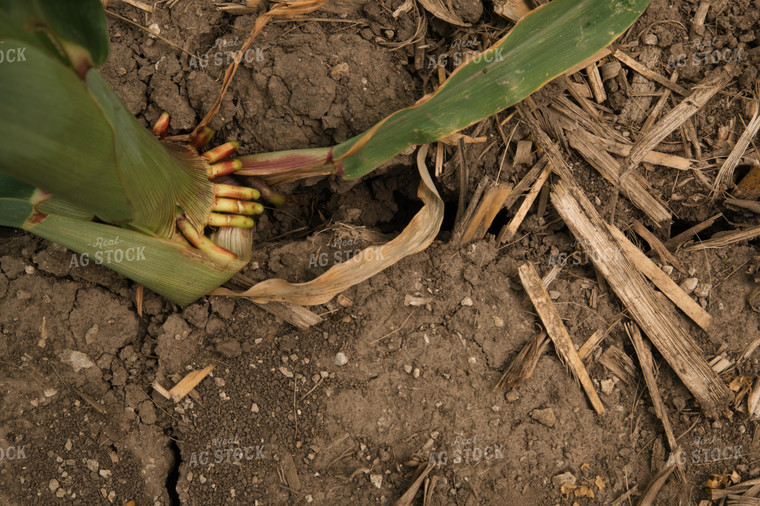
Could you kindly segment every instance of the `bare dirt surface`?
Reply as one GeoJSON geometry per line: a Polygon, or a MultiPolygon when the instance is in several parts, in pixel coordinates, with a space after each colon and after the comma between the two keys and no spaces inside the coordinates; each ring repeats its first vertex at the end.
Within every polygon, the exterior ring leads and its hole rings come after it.
{"type": "MultiPolygon", "coordinates": [[[[516,275],[517,266],[530,259],[543,276],[562,254],[573,253],[574,239],[549,203],[538,216],[535,204],[512,243],[498,246],[493,237],[517,210],[502,211],[486,238],[459,248],[449,245],[458,185],[456,148],[448,147],[442,176],[436,181],[447,203],[447,219],[435,244],[345,292],[341,299],[313,308],[325,321],[301,331],[244,300],[207,297],[183,309],[147,291],[138,316],[135,284],[56,245],[16,230],[0,229],[0,503],[5,504],[283,504],[393,504],[413,482],[412,455],[432,438],[431,504],[608,504],[635,486],[640,492],[668,458],[665,439],[623,325],[626,310],[586,262],[569,262],[549,288],[576,347],[598,330],[608,334],[586,365],[608,411],[599,417],[549,345],[531,378],[510,392],[494,388],[509,362],[541,325],[516,275]],[[154,380],[169,388],[189,372],[211,364],[216,368],[190,395],[177,404],[155,393],[154,380]],[[598,360],[612,345],[632,357],[638,374],[624,383],[598,360]],[[565,481],[586,486],[594,497],[562,494],[565,481]]],[[[504,34],[511,24],[493,15],[491,2],[457,0],[451,5],[473,28],[457,29],[429,16],[425,57],[415,62],[414,52],[386,46],[413,37],[417,19],[410,13],[391,16],[402,0],[333,2],[306,21],[271,23],[256,39],[211,126],[218,130],[216,141],[238,140],[244,153],[331,145],[362,131],[391,112],[411,104],[439,82],[435,63],[445,54],[450,72],[463,48],[482,49],[504,34]]],[[[159,4],[151,15],[114,0],[109,8],[143,26],[155,26],[184,52],[125,22],[109,17],[110,57],[102,72],[128,107],[146,126],[170,111],[172,134],[194,128],[216,98],[228,59],[251,30],[256,15],[231,16],[202,0],[181,0],[171,9],[159,4]]],[[[236,286],[272,277],[308,281],[367,245],[367,230],[375,239],[395,236],[420,206],[415,193],[418,177],[409,157],[400,157],[356,184],[322,180],[286,187],[298,204],[268,211],[255,226],[259,244],[236,286]]],[[[680,131],[665,140],[674,153],[698,159],[710,181],[730,149],[717,142],[720,128],[729,124],[733,143],[750,116],[744,111],[757,77],[760,1],[712,1],[700,43],[691,28],[698,1],[655,1],[619,42],[625,50],[667,77],[677,67],[681,86],[689,87],[730,58],[738,65],[737,77],[694,118],[702,153],[685,154],[680,131]]],[[[670,477],[656,504],[699,504],[707,477],[735,472],[744,480],[760,476],[757,422],[740,409],[730,418],[708,419],[658,353],[659,384],[676,435],[685,450],[685,481],[670,477]]],[[[707,359],[722,351],[735,360],[760,333],[760,316],[749,307],[760,250],[758,239],[721,249],[675,252],[688,273],[673,270],[673,280],[698,279],[693,295],[715,319],[709,334],[687,323],[707,359]]],[[[757,214],[727,209],[721,200],[701,201],[709,192],[694,174],[651,165],[646,180],[674,213],[674,225],[659,230],[580,158],[571,159],[576,177],[604,216],[625,230],[634,218],[645,222],[663,241],[721,211],[725,215],[699,237],[745,225],[757,225],[757,214]]],[[[622,134],[635,137],[661,89],[624,67],[622,75],[606,82],[605,116],[622,134]]],[[[514,142],[507,152],[494,120],[466,131],[487,141],[465,147],[472,189],[484,175],[517,184],[534,160],[514,166],[514,142]]],[[[758,375],[757,352],[723,378],[758,375]]],[[[527,137],[528,131],[513,118],[500,127],[516,141],[527,137]]],[[[561,79],[534,98],[539,105],[567,87],[561,79]]]]}

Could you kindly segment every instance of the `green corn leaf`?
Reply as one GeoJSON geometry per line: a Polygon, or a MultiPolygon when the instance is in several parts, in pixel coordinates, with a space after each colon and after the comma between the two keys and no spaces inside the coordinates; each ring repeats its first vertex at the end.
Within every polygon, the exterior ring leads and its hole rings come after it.
{"type": "Polygon", "coordinates": [[[321,158],[312,161],[292,151],[242,157],[243,169],[240,173],[268,177],[270,181],[291,180],[326,172],[325,166],[332,165],[332,170],[348,179],[362,176],[410,146],[434,142],[519,102],[551,80],[586,60],[608,45],[632,24],[648,5],[649,0],[554,0],[523,17],[508,34],[478,57],[459,67],[436,92],[424,97],[414,105],[390,115],[366,132],[322,152],[321,158]],[[279,174],[272,174],[272,168],[265,165],[274,163],[281,167],[279,174]]]}
{"type": "MultiPolygon", "coordinates": [[[[179,148],[170,148],[156,139],[136,121],[97,72],[89,71],[86,81],[82,81],[61,62],[37,47],[26,46],[26,62],[0,65],[0,117],[15,120],[0,122],[0,171],[63,199],[85,207],[105,222],[126,225],[150,234],[169,238],[174,230],[176,207],[180,206],[193,224],[200,228],[205,224],[214,201],[213,186],[208,180],[203,160],[197,157],[182,156],[179,148]]],[[[6,39],[7,44],[24,45],[22,40],[6,39]]]]}
{"type": "Polygon", "coordinates": [[[22,40],[27,44],[46,49],[49,53],[65,61],[83,76],[89,67],[102,65],[107,60],[108,40],[105,17],[101,3],[97,0],[0,0],[0,35],[11,35],[22,40]]]}
{"type": "MultiPolygon", "coordinates": [[[[72,259],[73,266],[86,266],[90,263],[101,264],[135,281],[181,305],[187,305],[224,283],[245,265],[249,259],[232,260],[224,265],[211,260],[196,248],[172,240],[148,236],[139,232],[78,218],[71,215],[77,209],[67,208],[65,203],[49,204],[52,198],[36,206],[32,203],[40,197],[40,192],[22,182],[0,174],[0,225],[21,228],[76,252],[72,259]],[[46,204],[55,209],[61,209],[70,215],[40,213],[40,209],[46,204]]],[[[250,255],[250,242],[246,248],[250,255]]]]}
{"type": "MultiPolygon", "coordinates": [[[[173,240],[176,206],[180,206],[199,230],[206,221],[213,201],[213,188],[206,178],[204,161],[192,160],[185,150],[160,144],[133,119],[100,76],[88,67],[105,59],[105,38],[91,0],[58,3],[54,0],[31,0],[23,7],[10,0],[0,0],[0,38],[0,42],[26,50],[24,65],[0,65],[0,176],[0,224],[22,228],[102,263],[180,304],[187,304],[224,282],[245,264],[250,254],[251,232],[218,231],[213,239],[241,257],[219,264],[195,248],[173,240]],[[76,6],[83,7],[81,21],[75,13],[76,6]],[[93,215],[110,224],[92,222],[93,215]]],[[[507,36],[473,60],[458,68],[436,92],[386,118],[368,131],[333,147],[244,156],[242,174],[261,175],[272,181],[291,180],[318,174],[338,173],[350,179],[361,176],[412,145],[433,142],[485,118],[525,98],[553,78],[582,63],[611,42],[639,16],[650,0],[555,0],[524,17],[507,36]]]]}
{"type": "Polygon", "coordinates": [[[114,141],[112,147],[116,160],[115,168],[121,185],[120,190],[129,201],[132,214],[130,226],[154,233],[162,237],[169,237],[174,230],[176,206],[181,207],[191,222],[201,229],[205,226],[214,201],[213,185],[208,179],[203,159],[178,146],[162,144],[136,121],[98,72],[93,71],[87,74],[87,83],[97,103],[102,109],[109,131],[113,132],[114,141]]]}
{"type": "MultiPolygon", "coordinates": [[[[110,169],[116,168],[116,157],[114,151],[114,133],[83,81],[59,60],[34,46],[26,46],[25,62],[0,65],[0,118],[5,118],[0,123],[0,172],[65,199],[83,202],[104,221],[112,223],[129,223],[133,219],[127,196],[122,189],[118,172],[110,169]]],[[[23,46],[24,42],[17,39],[6,39],[5,45],[23,46]]]]}

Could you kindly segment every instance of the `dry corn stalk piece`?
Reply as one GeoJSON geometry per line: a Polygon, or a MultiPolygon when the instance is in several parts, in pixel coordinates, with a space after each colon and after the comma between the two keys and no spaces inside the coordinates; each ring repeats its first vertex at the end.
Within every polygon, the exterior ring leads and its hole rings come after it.
{"type": "Polygon", "coordinates": [[[548,345],[547,335],[542,332],[530,338],[510,363],[506,370],[493,390],[499,389],[502,385],[508,389],[515,387],[532,376],[539,359],[548,345]]]}
{"type": "Polygon", "coordinates": [[[546,329],[547,333],[555,345],[556,351],[563,362],[570,370],[583,387],[593,407],[598,414],[603,414],[606,410],[600,399],[584,365],[580,358],[556,308],[550,298],[541,279],[532,264],[526,263],[518,268],[521,281],[546,329]]]}
{"type": "Polygon", "coordinates": [[[418,469],[416,476],[409,488],[394,504],[394,506],[410,506],[419,489],[423,482],[430,472],[434,469],[436,464],[432,461],[428,461],[427,463],[420,463],[418,469]]]}
{"type": "MultiPolygon", "coordinates": [[[[658,388],[655,376],[654,360],[648,343],[644,341],[638,328],[635,324],[628,323],[625,327],[627,333],[633,344],[639,360],[639,362],[656,414],[661,421],[665,432],[669,447],[673,455],[678,455],[680,450],[667,414],[667,411],[658,388]]],[[[676,462],[680,470],[680,464],[676,458],[676,462]]]]}
{"type": "Polygon", "coordinates": [[[693,226],[688,229],[669,239],[664,243],[665,247],[674,251],[679,248],[696,234],[712,226],[718,219],[722,217],[722,213],[719,213],[698,224],[693,226]]]}
{"type": "Polygon", "coordinates": [[[727,190],[731,185],[733,181],[734,170],[738,166],[750,143],[760,129],[760,80],[755,82],[755,98],[753,102],[753,116],[718,172],[713,187],[713,192],[718,192],[727,190]]]}
{"type": "Polygon", "coordinates": [[[687,96],[689,92],[687,89],[671,81],[659,74],[651,70],[620,50],[616,50],[612,55],[624,64],[628,66],[643,76],[660,84],[683,96],[687,96]]]}
{"type": "Polygon", "coordinates": [[[461,232],[461,239],[457,238],[458,234],[456,228],[452,240],[460,244],[465,244],[473,240],[477,240],[482,239],[496,216],[511,192],[511,187],[505,183],[497,184],[488,182],[485,178],[480,182],[484,182],[483,187],[479,184],[474,193],[470,205],[477,205],[471,215],[469,205],[460,228],[461,232]]]}
{"type": "Polygon", "coordinates": [[[673,266],[683,274],[686,274],[686,271],[679,261],[675,258],[659,239],[640,222],[637,220],[633,220],[632,227],[637,234],[646,240],[650,246],[658,255],[663,264],[669,264],[673,266]]]}
{"type": "Polygon", "coordinates": [[[599,329],[592,334],[584,343],[578,350],[578,354],[581,359],[584,360],[587,358],[594,349],[604,338],[607,334],[599,329]]]}
{"type": "Polygon", "coordinates": [[[307,329],[322,322],[322,318],[315,313],[301,306],[279,302],[271,302],[266,304],[256,304],[261,308],[279,318],[301,329],[307,329]]]}
{"type": "Polygon", "coordinates": [[[497,243],[502,243],[511,241],[514,237],[520,225],[528,213],[535,200],[538,196],[541,189],[551,173],[551,168],[547,165],[543,170],[526,196],[515,215],[501,230],[497,237],[497,243]]]}
{"type": "Polygon", "coordinates": [[[739,230],[726,233],[719,233],[707,240],[687,247],[686,249],[690,251],[699,251],[707,249],[711,249],[720,248],[739,242],[750,240],[760,236],[760,226],[756,226],[745,230],[739,230]]]}
{"type": "Polygon", "coordinates": [[[633,204],[644,212],[650,219],[659,224],[670,221],[671,213],[660,200],[653,196],[645,178],[636,172],[631,177],[621,178],[622,171],[621,164],[604,150],[604,146],[596,142],[593,137],[584,130],[579,129],[565,132],[572,147],[607,180],[620,190],[633,204]]]}
{"type": "Polygon", "coordinates": [[[550,198],[555,208],[576,238],[586,245],[597,271],[603,276],[640,326],[698,401],[706,414],[711,417],[717,417],[731,400],[731,394],[726,386],[709,367],[697,345],[680,323],[673,308],[663,305],[643,276],[623,254],[595,207],[578,185],[558,147],[541,128],[534,116],[523,105],[518,105],[518,110],[532,133],[536,142],[548,156],[553,169],[561,178],[553,187],[550,198]]]}
{"type": "MultiPolygon", "coordinates": [[[[573,130],[585,130],[584,136],[587,134],[590,141],[602,145],[604,150],[622,157],[626,157],[630,154],[632,143],[619,135],[616,131],[604,126],[585,115],[581,109],[568,110],[564,107],[569,103],[560,99],[566,97],[560,97],[555,100],[551,110],[569,118],[572,122],[563,121],[563,128],[573,130]],[[576,126],[576,122],[584,124],[576,126]],[[565,128],[566,123],[569,128],[565,128]]],[[[691,162],[688,158],[656,151],[647,152],[642,161],[683,171],[691,169],[691,162]]]]}
{"type": "Polygon", "coordinates": [[[294,460],[289,452],[285,452],[281,459],[281,468],[287,484],[290,489],[294,491],[300,490],[301,486],[300,480],[294,460]]]}
{"type": "Polygon", "coordinates": [[[172,400],[175,402],[179,402],[195,388],[204,378],[209,375],[215,366],[210,365],[200,370],[193,371],[188,374],[171,389],[167,391],[156,379],[152,385],[155,391],[164,397],[172,400]]]}
{"type": "MultiPolygon", "coordinates": [[[[718,69],[706,77],[695,86],[692,93],[677,106],[670,111],[647,132],[642,135],[634,144],[623,166],[623,172],[620,177],[621,180],[632,173],[647,153],[651,151],[671,133],[700,110],[714,95],[728,84],[736,71],[736,67],[731,63],[722,68],[718,69]]],[[[669,86],[674,84],[665,79],[669,86]]]]}
{"type": "Polygon", "coordinates": [[[626,384],[633,385],[637,375],[634,363],[630,357],[618,347],[614,345],[610,345],[603,353],[598,361],[613,374],[626,384]]]}
{"type": "Polygon", "coordinates": [[[551,197],[555,208],[578,240],[586,244],[594,264],[629,311],[634,319],[642,328],[697,400],[706,414],[711,417],[717,417],[730,400],[730,393],[725,385],[707,364],[700,349],[680,323],[672,307],[663,304],[635,266],[620,252],[620,248],[591,204],[581,192],[580,188],[572,188],[564,179],[554,186],[551,197]],[[587,200],[585,206],[578,202],[579,197],[587,200]]]}
{"type": "Polygon", "coordinates": [[[642,252],[614,225],[607,225],[610,231],[630,261],[672,301],[706,332],[709,328],[711,323],[711,316],[697,303],[650,259],[642,252]]]}
{"type": "Polygon", "coordinates": [[[676,468],[676,463],[680,454],[683,450],[680,449],[670,460],[669,458],[667,462],[651,480],[644,491],[642,496],[638,502],[638,506],[651,506],[658,503],[655,502],[656,496],[662,488],[669,477],[676,468]]]}

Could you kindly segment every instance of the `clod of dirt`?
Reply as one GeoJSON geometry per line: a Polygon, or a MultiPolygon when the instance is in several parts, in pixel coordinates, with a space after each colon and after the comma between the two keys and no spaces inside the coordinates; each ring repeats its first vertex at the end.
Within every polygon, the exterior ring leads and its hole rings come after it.
{"type": "Polygon", "coordinates": [[[183,318],[192,325],[197,328],[205,328],[209,316],[208,303],[201,301],[186,307],[182,314],[183,318]]]}
{"type": "Polygon", "coordinates": [[[691,277],[692,278],[687,278],[682,281],[679,286],[688,294],[692,293],[698,285],[698,279],[691,277]]]}
{"type": "Polygon", "coordinates": [[[72,331],[80,349],[86,349],[96,357],[103,353],[116,354],[120,348],[131,342],[135,341],[138,335],[138,322],[133,312],[124,305],[118,297],[104,290],[97,288],[80,290],[77,297],[76,307],[71,313],[69,320],[72,331]]]}
{"type": "Polygon", "coordinates": [[[0,258],[0,266],[7,277],[12,280],[17,278],[20,274],[24,272],[24,265],[23,261],[19,258],[8,256],[4,256],[0,258]]]}
{"type": "Polygon", "coordinates": [[[463,20],[468,23],[474,23],[478,21],[482,15],[484,10],[482,2],[479,0],[453,0],[452,2],[453,12],[463,20]]]}
{"type": "Polygon", "coordinates": [[[554,427],[557,421],[556,417],[552,408],[545,408],[543,409],[534,409],[531,413],[531,417],[535,420],[544,425],[551,428],[554,427]]]}
{"type": "Polygon", "coordinates": [[[161,332],[157,339],[157,343],[155,351],[159,358],[161,366],[169,373],[178,373],[184,371],[184,367],[192,361],[196,352],[197,338],[196,331],[191,333],[191,328],[183,318],[177,314],[173,314],[168,318],[161,328],[161,332]]]}
{"type": "Polygon", "coordinates": [[[46,272],[58,277],[68,276],[72,262],[72,257],[70,252],[66,249],[54,243],[46,244],[48,245],[33,256],[33,260],[41,272],[46,272]]]}
{"type": "Polygon", "coordinates": [[[4,297],[7,292],[8,287],[9,285],[9,281],[7,277],[1,272],[0,273],[0,297],[4,297]]]}
{"type": "Polygon", "coordinates": [[[242,349],[241,345],[238,341],[234,340],[222,340],[217,343],[215,347],[217,352],[218,352],[227,358],[235,358],[239,357],[242,353],[242,349]]]}
{"type": "Polygon", "coordinates": [[[77,373],[83,369],[94,367],[95,363],[84,353],[75,350],[65,349],[60,355],[61,362],[70,365],[74,370],[77,373]]]}

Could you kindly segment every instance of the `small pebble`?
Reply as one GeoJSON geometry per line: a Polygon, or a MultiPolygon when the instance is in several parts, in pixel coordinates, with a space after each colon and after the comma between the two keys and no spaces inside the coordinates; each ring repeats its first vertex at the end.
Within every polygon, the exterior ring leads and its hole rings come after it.
{"type": "Polygon", "coordinates": [[[556,290],[550,290],[548,293],[550,298],[553,300],[558,300],[562,293],[556,290]]]}
{"type": "Polygon", "coordinates": [[[534,409],[531,413],[531,417],[535,420],[544,425],[551,428],[556,424],[557,420],[552,408],[547,408],[543,409],[534,409]]]}
{"type": "Polygon", "coordinates": [[[510,390],[505,396],[505,399],[509,402],[513,402],[518,401],[520,397],[518,393],[514,390],[510,390]]]}
{"type": "Polygon", "coordinates": [[[700,283],[694,291],[694,294],[699,297],[706,298],[708,297],[711,291],[712,287],[712,283],[700,283]]]}
{"type": "Polygon", "coordinates": [[[607,395],[611,394],[614,389],[614,381],[610,379],[603,379],[605,380],[601,380],[601,389],[603,393],[607,395]]]}
{"type": "Polygon", "coordinates": [[[50,492],[54,492],[60,487],[59,483],[56,479],[52,479],[49,483],[49,489],[52,491],[50,492]]]}
{"type": "Polygon", "coordinates": [[[406,364],[403,366],[405,371],[407,374],[411,374],[413,369],[411,365],[407,364],[406,364]]]}
{"type": "Polygon", "coordinates": [[[282,374],[286,377],[289,378],[293,378],[294,376],[293,372],[288,369],[288,368],[284,366],[280,366],[279,369],[282,374]]]}
{"type": "Polygon", "coordinates": [[[669,265],[664,265],[661,270],[667,275],[669,276],[672,275],[674,268],[673,266],[669,265]]]}
{"type": "Polygon", "coordinates": [[[495,316],[493,318],[494,326],[498,328],[500,328],[504,327],[505,324],[503,319],[499,317],[495,316]]]}
{"type": "Polygon", "coordinates": [[[380,474],[371,474],[370,476],[370,480],[373,485],[377,488],[380,489],[382,486],[383,476],[380,474]]]}
{"type": "Polygon", "coordinates": [[[87,459],[86,464],[88,468],[89,469],[93,472],[97,472],[99,468],[99,464],[96,460],[92,459],[87,459]]]}
{"type": "Polygon", "coordinates": [[[646,45],[648,45],[652,46],[657,45],[658,41],[658,37],[655,34],[651,33],[647,33],[643,38],[642,42],[646,45]]]}
{"type": "Polygon", "coordinates": [[[251,407],[251,412],[255,413],[259,413],[260,410],[258,405],[256,404],[258,403],[253,403],[251,407]]]}
{"type": "Polygon", "coordinates": [[[347,364],[348,363],[348,359],[344,353],[342,352],[338,352],[335,357],[335,364],[338,366],[342,366],[347,364]]]}
{"type": "Polygon", "coordinates": [[[691,277],[692,278],[687,278],[681,282],[679,286],[688,294],[690,294],[694,291],[698,284],[698,279],[691,277]]]}
{"type": "Polygon", "coordinates": [[[415,368],[413,372],[413,377],[416,378],[414,379],[419,378],[420,374],[420,370],[419,368],[415,368]]]}
{"type": "Polygon", "coordinates": [[[469,306],[467,307],[473,306],[473,302],[471,298],[470,297],[466,297],[461,301],[461,305],[464,306],[469,306]]]}

